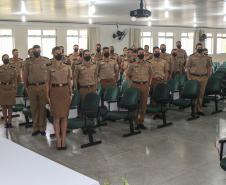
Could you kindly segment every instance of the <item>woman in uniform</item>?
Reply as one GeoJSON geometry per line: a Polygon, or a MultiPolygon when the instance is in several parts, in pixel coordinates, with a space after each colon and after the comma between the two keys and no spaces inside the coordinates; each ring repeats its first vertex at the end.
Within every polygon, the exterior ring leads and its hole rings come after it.
{"type": "Polygon", "coordinates": [[[66,150],[66,146],[65,139],[66,141],[67,122],[71,100],[72,90],[72,86],[71,81],[72,77],[72,73],[69,65],[65,64],[63,61],[63,56],[59,47],[55,47],[52,51],[53,57],[54,55],[54,59],[48,66],[48,73],[47,94],[47,98],[49,102],[52,116],[54,121],[53,121],[55,133],[57,141],[57,145],[56,146],[58,150],[66,150]]]}
{"type": "Polygon", "coordinates": [[[15,67],[9,64],[9,56],[6,54],[5,53],[2,57],[3,64],[4,65],[0,66],[0,104],[2,108],[3,115],[5,123],[5,128],[12,128],[12,122],[11,124],[12,118],[12,107],[15,103],[16,98],[17,80],[17,75],[15,67]]]}

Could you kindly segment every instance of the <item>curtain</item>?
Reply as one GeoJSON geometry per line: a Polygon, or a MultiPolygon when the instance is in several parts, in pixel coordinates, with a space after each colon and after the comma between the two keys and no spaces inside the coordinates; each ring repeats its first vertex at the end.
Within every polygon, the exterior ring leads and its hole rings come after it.
{"type": "Polygon", "coordinates": [[[140,47],[141,43],[141,34],[140,36],[141,32],[141,29],[134,28],[130,28],[129,33],[129,47],[132,47],[133,45],[137,48],[140,47]]]}
{"type": "Polygon", "coordinates": [[[96,44],[97,44],[99,40],[98,35],[98,28],[94,27],[91,27],[89,28],[88,29],[87,43],[87,47],[90,51],[91,52],[95,52],[96,44]]]}

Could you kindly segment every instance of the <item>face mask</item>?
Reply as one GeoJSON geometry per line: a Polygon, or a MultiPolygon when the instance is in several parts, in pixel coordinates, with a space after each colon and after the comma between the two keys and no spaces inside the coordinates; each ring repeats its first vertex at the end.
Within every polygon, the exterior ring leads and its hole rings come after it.
{"type": "Polygon", "coordinates": [[[62,59],[62,55],[60,54],[58,54],[54,56],[57,61],[58,59],[58,61],[62,59]]]}
{"type": "Polygon", "coordinates": [[[181,45],[177,45],[177,48],[180,49],[181,49],[181,45]]]}
{"type": "Polygon", "coordinates": [[[178,55],[175,53],[173,53],[172,56],[176,57],[178,55]]]}
{"type": "Polygon", "coordinates": [[[162,51],[160,52],[165,53],[166,52],[166,48],[164,48],[160,50],[162,51]]]}
{"type": "Polygon", "coordinates": [[[4,64],[8,64],[9,63],[9,59],[4,59],[3,62],[4,64]]]}
{"type": "Polygon", "coordinates": [[[40,55],[40,52],[38,51],[34,51],[33,54],[37,59],[40,55]]]}
{"type": "Polygon", "coordinates": [[[202,53],[203,51],[204,50],[200,48],[198,49],[197,50],[198,53],[202,53]]]}
{"type": "Polygon", "coordinates": [[[82,51],[81,53],[80,51],[79,56],[82,57],[83,53],[82,55],[82,51]]]}
{"type": "Polygon", "coordinates": [[[109,51],[112,53],[110,54],[114,54],[114,50],[109,51]]]}
{"type": "Polygon", "coordinates": [[[74,48],[74,52],[78,52],[78,48],[74,48]]]}
{"type": "Polygon", "coordinates": [[[109,57],[109,53],[104,53],[104,57],[108,58],[109,57]]]}
{"type": "Polygon", "coordinates": [[[142,60],[143,58],[144,60],[144,54],[140,54],[139,53],[138,58],[142,60]]]}
{"type": "Polygon", "coordinates": [[[157,58],[159,58],[160,54],[161,53],[154,53],[154,57],[157,58]]]}
{"type": "Polygon", "coordinates": [[[92,56],[85,56],[84,59],[86,62],[90,61],[91,57],[92,56]]]}
{"type": "Polygon", "coordinates": [[[97,48],[96,51],[99,52],[102,50],[99,48],[97,48]]]}

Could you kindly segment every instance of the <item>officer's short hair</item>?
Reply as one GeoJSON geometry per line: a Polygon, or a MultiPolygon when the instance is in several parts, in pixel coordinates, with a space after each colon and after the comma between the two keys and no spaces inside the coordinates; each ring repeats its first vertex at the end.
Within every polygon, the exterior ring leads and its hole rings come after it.
{"type": "Polygon", "coordinates": [[[12,53],[16,51],[18,51],[18,49],[14,49],[13,48],[12,53]]]}
{"type": "Polygon", "coordinates": [[[128,48],[128,51],[133,51],[133,49],[132,48],[128,48]]]}
{"type": "Polygon", "coordinates": [[[34,44],[33,49],[40,48],[40,46],[39,45],[35,45],[34,44]]]}
{"type": "Polygon", "coordinates": [[[137,49],[133,49],[133,53],[138,53],[138,50],[137,49]]]}
{"type": "Polygon", "coordinates": [[[149,45],[145,45],[144,47],[148,47],[149,49],[149,45]]]}
{"type": "Polygon", "coordinates": [[[156,46],[154,48],[153,46],[153,51],[156,49],[160,49],[158,48],[160,47],[156,46]]]}
{"type": "Polygon", "coordinates": [[[203,51],[207,51],[208,53],[208,49],[206,48],[204,48],[203,51]]]}
{"type": "Polygon", "coordinates": [[[141,50],[145,50],[142,48],[138,48],[137,51],[138,52],[141,50]]]}
{"type": "Polygon", "coordinates": [[[101,44],[99,43],[97,43],[96,46],[100,46],[101,48],[101,44]]]}
{"type": "Polygon", "coordinates": [[[60,48],[64,48],[64,46],[57,46],[60,48]]]}
{"type": "Polygon", "coordinates": [[[7,55],[9,58],[8,54],[3,54],[2,56],[2,60],[3,62],[3,58],[7,55]]]}
{"type": "Polygon", "coordinates": [[[202,43],[197,43],[196,45],[196,49],[198,46],[202,46],[202,43]]]}
{"type": "Polygon", "coordinates": [[[52,55],[56,50],[60,50],[62,49],[58,46],[54,47],[52,50],[52,55]]]}
{"type": "Polygon", "coordinates": [[[109,49],[109,47],[103,47],[103,50],[109,49]]]}
{"type": "Polygon", "coordinates": [[[85,52],[91,52],[87,49],[85,50],[84,50],[82,54],[83,54],[84,57],[85,52]]]}
{"type": "Polygon", "coordinates": [[[123,50],[127,49],[128,51],[128,48],[126,47],[124,47],[123,50]]]}

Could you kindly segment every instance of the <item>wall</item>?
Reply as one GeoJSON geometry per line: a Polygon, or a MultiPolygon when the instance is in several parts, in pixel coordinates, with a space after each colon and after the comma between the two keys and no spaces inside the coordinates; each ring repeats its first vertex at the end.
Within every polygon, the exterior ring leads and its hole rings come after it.
{"type": "MultiPolygon", "coordinates": [[[[31,23],[9,22],[0,22],[0,28],[12,28],[14,33],[15,47],[19,49],[20,55],[23,59],[27,57],[27,29],[56,29],[57,37],[57,45],[61,45],[65,46],[65,52],[66,50],[66,30],[69,29],[83,28],[92,27],[97,27],[98,33],[98,39],[102,46],[108,46],[112,45],[115,47],[115,51],[120,54],[122,53],[122,49],[126,46],[129,47],[129,35],[126,36],[123,41],[117,41],[112,38],[112,34],[117,30],[116,25],[87,25],[83,24],[55,23],[31,23]]],[[[143,31],[152,31],[153,35],[153,44],[156,45],[158,44],[157,38],[157,32],[162,31],[166,32],[169,31],[174,32],[174,41],[180,40],[180,33],[183,32],[195,31],[195,28],[189,28],[167,27],[138,27],[143,31]]],[[[216,61],[222,62],[226,60],[226,54],[213,54],[213,60],[216,61]]],[[[210,32],[214,33],[221,32],[226,32],[226,29],[205,29],[201,28],[206,32],[210,32]]],[[[119,29],[121,30],[128,29],[132,26],[121,26],[120,24],[119,29]]],[[[215,47],[216,49],[216,43],[214,43],[215,47]]]]}

